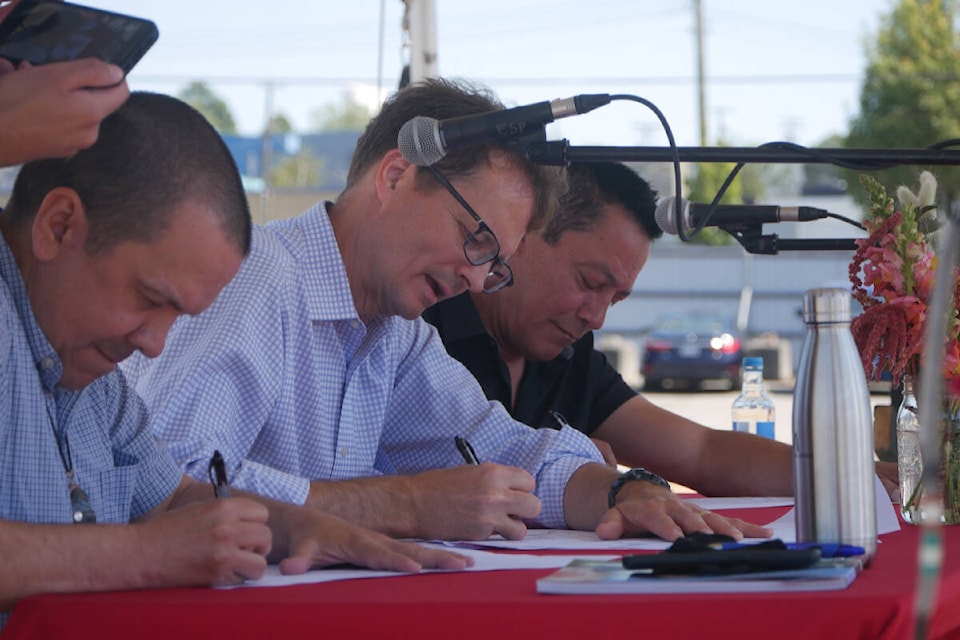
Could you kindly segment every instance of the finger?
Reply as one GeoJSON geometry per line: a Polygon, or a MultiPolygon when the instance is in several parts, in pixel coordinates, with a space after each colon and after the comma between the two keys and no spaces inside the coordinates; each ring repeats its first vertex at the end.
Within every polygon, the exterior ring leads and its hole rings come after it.
{"type": "Polygon", "coordinates": [[[116,86],[124,80],[124,73],[120,67],[94,58],[87,58],[68,62],[54,63],[44,66],[51,73],[64,73],[69,80],[69,86],[73,88],[106,87],[116,86]]]}
{"type": "Polygon", "coordinates": [[[238,527],[235,539],[239,547],[245,550],[256,553],[265,557],[269,554],[272,546],[272,535],[270,529],[266,525],[258,523],[241,522],[238,527]]]}
{"type": "Polygon", "coordinates": [[[521,540],[527,535],[527,526],[521,521],[511,517],[507,517],[499,524],[494,528],[494,532],[498,533],[508,540],[521,540]]]}
{"type": "Polygon", "coordinates": [[[393,541],[394,545],[403,545],[401,551],[408,553],[424,568],[458,571],[474,566],[474,558],[446,550],[432,548],[405,542],[393,541]]]}
{"type": "Polygon", "coordinates": [[[16,67],[12,62],[5,58],[0,58],[0,75],[5,74],[9,72],[14,71],[16,67]]]}
{"type": "Polygon", "coordinates": [[[603,516],[595,529],[595,533],[603,540],[614,540],[623,537],[625,530],[625,525],[622,513],[616,509],[609,509],[603,516]]]}
{"type": "Polygon", "coordinates": [[[512,490],[530,493],[534,491],[536,487],[536,480],[530,473],[522,469],[514,467],[501,467],[509,471],[508,486],[512,490]]]}
{"type": "Polygon", "coordinates": [[[536,496],[530,493],[523,493],[515,492],[513,498],[507,508],[507,510],[511,517],[528,518],[528,519],[537,517],[540,513],[542,509],[542,503],[536,496]]]}
{"type": "Polygon", "coordinates": [[[743,537],[758,538],[770,538],[773,534],[772,529],[744,521],[738,518],[727,518],[718,514],[710,513],[707,518],[716,533],[729,535],[740,541],[743,537]]]}
{"type": "Polygon", "coordinates": [[[247,580],[256,580],[261,578],[265,574],[267,566],[267,561],[265,556],[255,552],[247,551],[241,551],[237,557],[231,572],[233,574],[228,580],[227,584],[235,584],[234,577],[240,578],[240,581],[247,580]]]}
{"type": "Polygon", "coordinates": [[[709,534],[716,533],[709,523],[708,525],[707,519],[715,515],[711,512],[700,509],[694,509],[681,501],[668,507],[668,511],[673,517],[676,522],[686,534],[697,532],[709,534]]]}

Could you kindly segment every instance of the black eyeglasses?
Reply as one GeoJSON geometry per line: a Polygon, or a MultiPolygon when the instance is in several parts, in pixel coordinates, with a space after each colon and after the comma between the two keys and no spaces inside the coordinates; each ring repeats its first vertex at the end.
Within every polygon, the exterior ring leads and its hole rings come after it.
{"type": "Polygon", "coordinates": [[[479,225],[475,232],[468,233],[463,244],[464,255],[470,264],[477,266],[492,263],[484,281],[482,289],[484,293],[493,293],[513,284],[513,275],[512,270],[506,262],[500,258],[500,245],[494,233],[446,178],[434,166],[427,166],[427,168],[441,185],[446,189],[479,225]]]}

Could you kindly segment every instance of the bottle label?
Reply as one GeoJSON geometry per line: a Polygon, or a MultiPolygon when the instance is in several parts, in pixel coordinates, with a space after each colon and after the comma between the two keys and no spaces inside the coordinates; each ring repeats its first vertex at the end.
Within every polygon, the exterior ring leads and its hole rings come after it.
{"type": "Polygon", "coordinates": [[[757,434],[763,437],[771,439],[775,439],[775,422],[758,422],[756,426],[757,426],[757,434]]]}
{"type": "Polygon", "coordinates": [[[749,421],[734,421],[732,424],[734,431],[752,433],[771,439],[775,439],[775,423],[771,421],[757,422],[754,429],[749,421]]]}

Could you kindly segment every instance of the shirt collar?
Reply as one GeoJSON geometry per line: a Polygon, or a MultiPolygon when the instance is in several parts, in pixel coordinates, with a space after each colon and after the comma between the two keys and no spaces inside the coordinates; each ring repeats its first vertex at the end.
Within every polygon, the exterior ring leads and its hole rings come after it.
{"type": "Polygon", "coordinates": [[[457,296],[440,302],[424,312],[426,317],[432,316],[431,322],[435,324],[446,342],[451,342],[489,335],[482,322],[469,292],[465,292],[457,296]]]}
{"type": "MultiPolygon", "coordinates": [[[[426,311],[424,315],[427,320],[436,326],[445,343],[452,343],[481,336],[487,336],[493,339],[485,328],[469,291],[457,296],[440,302],[426,311]]],[[[566,361],[570,360],[574,355],[575,350],[573,345],[568,345],[561,352],[555,360],[566,361]]]]}
{"type": "Polygon", "coordinates": [[[49,389],[53,389],[62,376],[62,362],[38,324],[29,301],[24,280],[12,252],[5,239],[0,234],[0,277],[10,294],[30,349],[33,360],[43,383],[49,389]]]}
{"type": "Polygon", "coordinates": [[[346,270],[327,211],[328,202],[319,202],[304,213],[294,218],[269,223],[264,227],[277,235],[286,248],[300,265],[299,274],[303,281],[302,291],[312,320],[321,321],[353,320],[359,318],[352,295],[346,270]]]}

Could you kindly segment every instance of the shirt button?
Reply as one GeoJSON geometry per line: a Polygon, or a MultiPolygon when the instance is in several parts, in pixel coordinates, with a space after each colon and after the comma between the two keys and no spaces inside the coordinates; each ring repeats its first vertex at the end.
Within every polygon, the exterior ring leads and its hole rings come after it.
{"type": "Polygon", "coordinates": [[[357,329],[361,328],[361,321],[355,319],[351,321],[350,325],[353,329],[357,329]]]}
{"type": "Polygon", "coordinates": [[[348,454],[349,450],[347,447],[342,447],[340,451],[340,455],[345,458],[348,454]]]}
{"type": "Polygon", "coordinates": [[[49,370],[55,368],[55,363],[52,357],[47,356],[41,359],[40,363],[40,367],[44,370],[49,370]]]}

